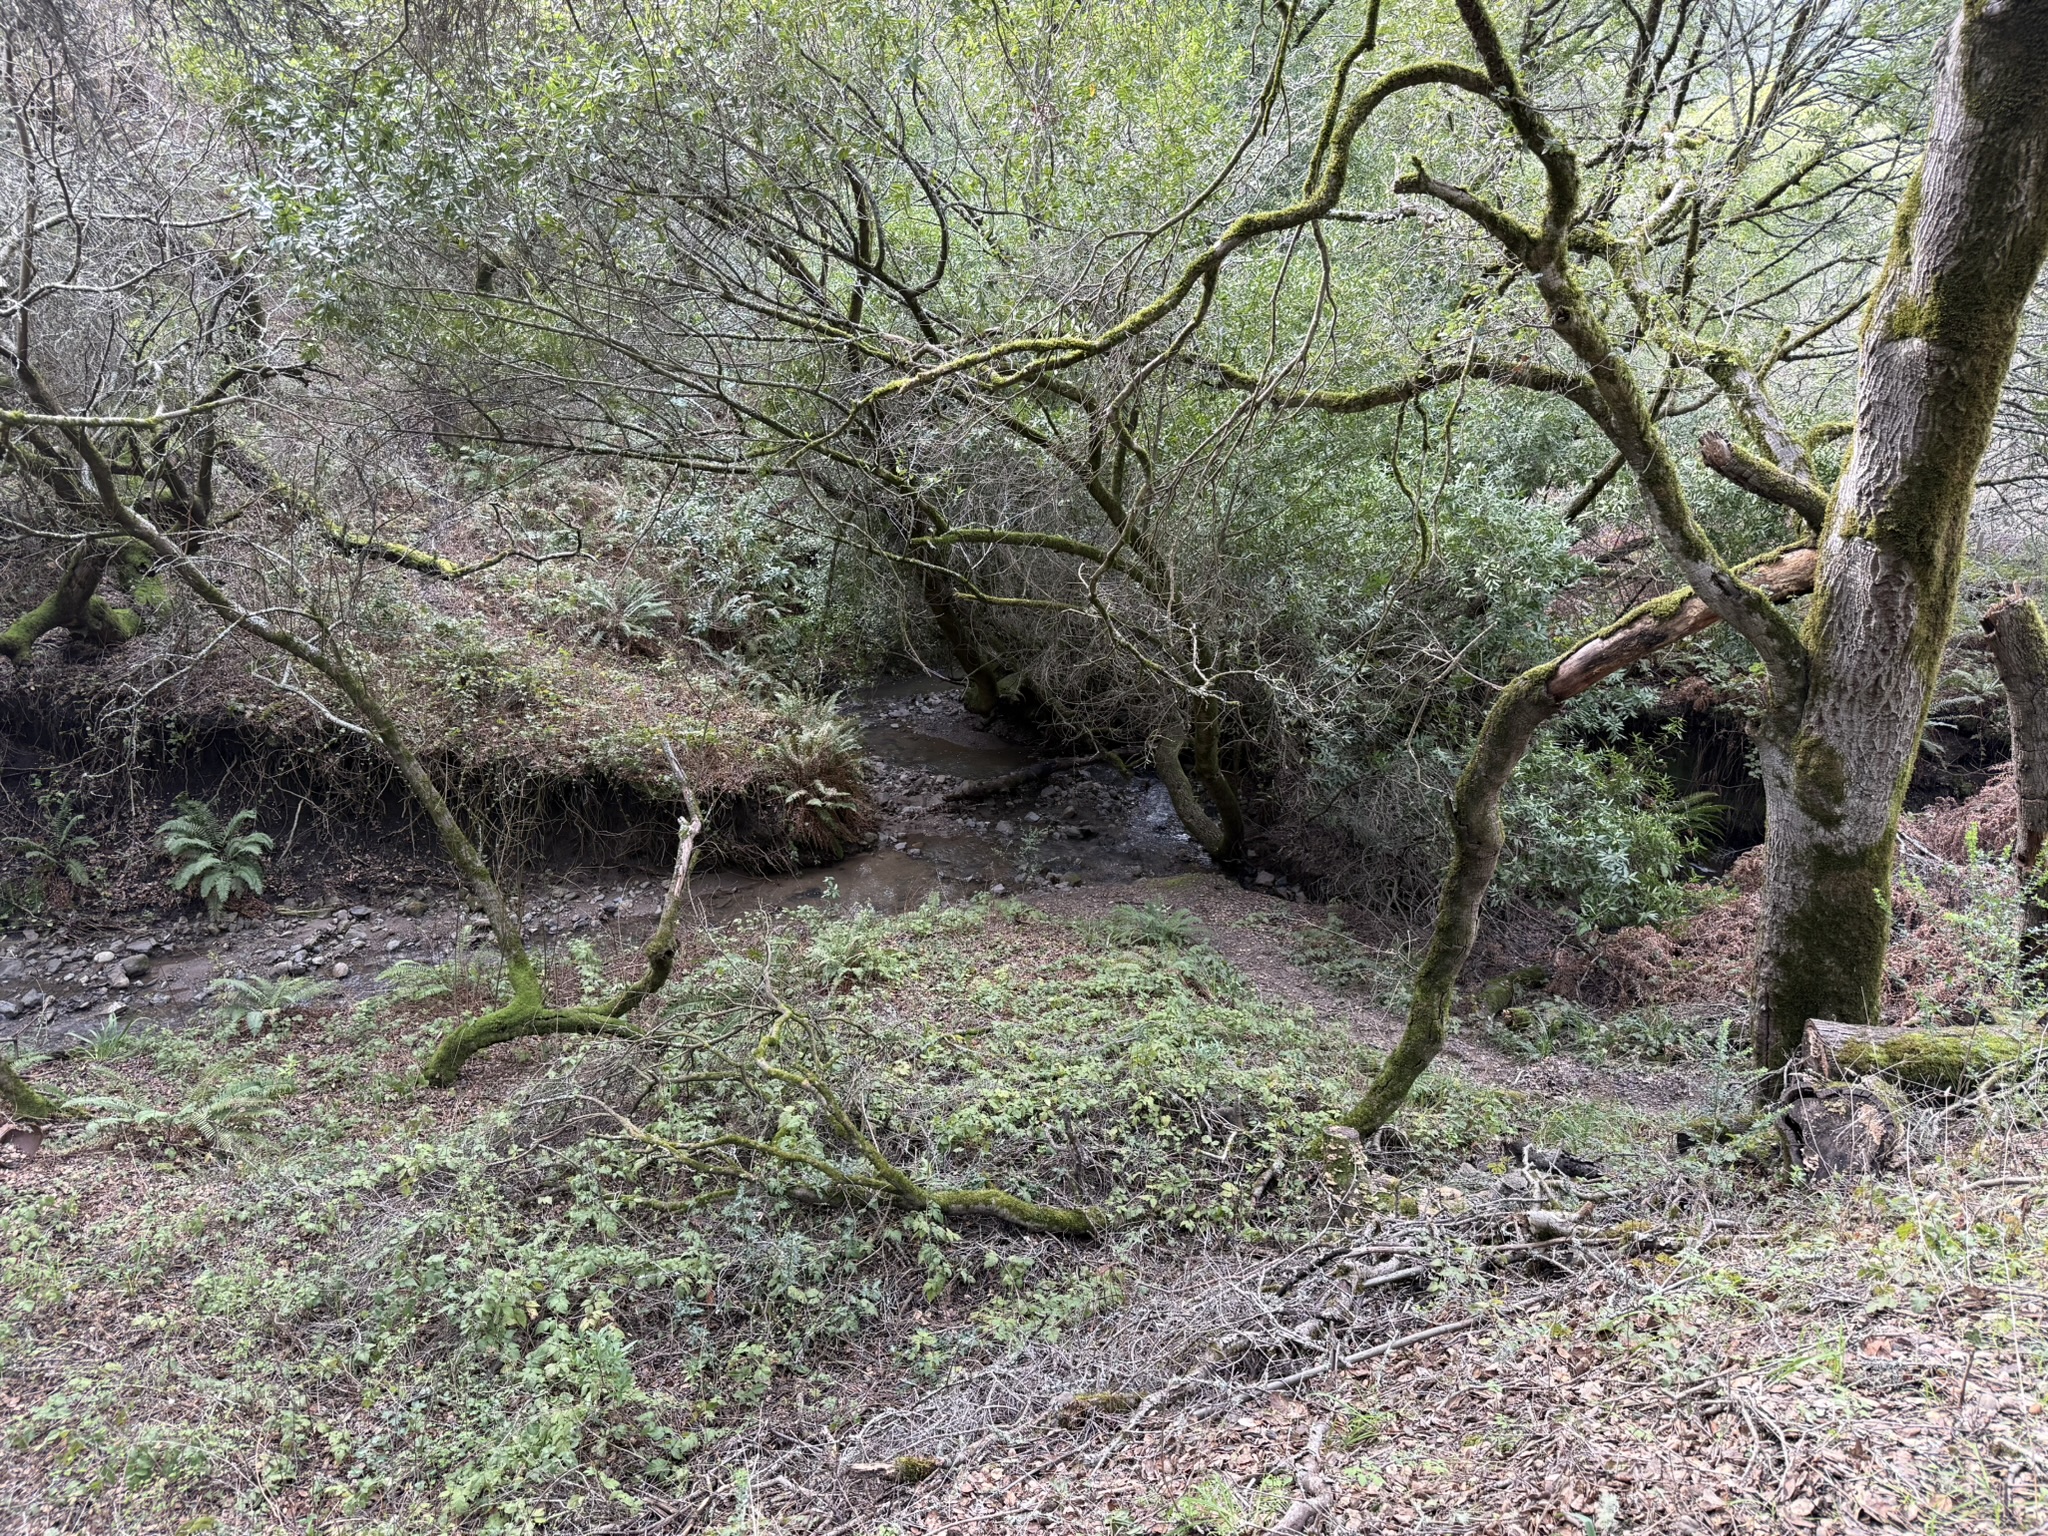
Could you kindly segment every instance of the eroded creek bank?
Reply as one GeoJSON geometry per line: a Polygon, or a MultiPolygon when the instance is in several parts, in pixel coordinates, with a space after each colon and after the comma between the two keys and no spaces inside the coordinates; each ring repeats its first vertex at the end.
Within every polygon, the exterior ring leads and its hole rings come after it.
{"type": "MultiPolygon", "coordinates": [[[[1106,762],[1055,768],[1036,749],[982,725],[938,680],[905,680],[870,690],[848,705],[862,723],[881,826],[876,846],[836,864],[765,879],[714,868],[698,876],[697,892],[714,923],[754,910],[818,902],[898,911],[938,891],[947,899],[1122,882],[1207,868],[1209,861],[1187,838],[1156,778],[1126,776],[1106,762]],[[986,794],[976,791],[1022,775],[1027,782],[986,794]]],[[[484,925],[446,871],[395,845],[352,856],[280,858],[266,916],[233,918],[216,933],[196,909],[165,894],[156,907],[54,913],[0,936],[0,1036],[18,1052],[61,1053],[134,1028],[173,1029],[211,1022],[215,984],[225,978],[299,976],[325,981],[329,1000],[363,998],[387,985],[379,977],[396,962],[440,963],[482,940],[484,925]]],[[[568,866],[528,872],[522,893],[529,942],[542,957],[559,957],[576,938],[603,940],[599,948],[636,944],[656,912],[667,871],[646,867],[568,866]]]]}

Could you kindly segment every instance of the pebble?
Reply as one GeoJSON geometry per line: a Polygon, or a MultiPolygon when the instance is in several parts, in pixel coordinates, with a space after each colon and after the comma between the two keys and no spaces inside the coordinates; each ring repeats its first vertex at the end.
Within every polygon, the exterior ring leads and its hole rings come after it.
{"type": "Polygon", "coordinates": [[[401,946],[402,941],[395,937],[388,940],[384,946],[387,953],[395,953],[401,946]]]}
{"type": "Polygon", "coordinates": [[[351,973],[351,966],[345,961],[336,961],[331,968],[330,974],[337,980],[346,979],[351,973]]]}
{"type": "Polygon", "coordinates": [[[117,957],[116,952],[112,950],[103,950],[93,955],[93,963],[97,965],[113,964],[117,957]]]}

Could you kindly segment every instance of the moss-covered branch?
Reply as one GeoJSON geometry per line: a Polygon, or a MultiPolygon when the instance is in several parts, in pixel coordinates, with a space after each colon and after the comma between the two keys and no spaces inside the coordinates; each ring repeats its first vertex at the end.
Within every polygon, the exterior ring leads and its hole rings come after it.
{"type": "MultiPolygon", "coordinates": [[[[1434,926],[1415,978],[1404,1034],[1363,1096],[1340,1123],[1366,1136],[1392,1119],[1441,1048],[1459,975],[1473,945],[1482,908],[1503,851],[1504,831],[1499,809],[1503,793],[1538,730],[1570,701],[1624,667],[1717,622],[1716,613],[1687,589],[1646,602],[1559,656],[1521,674],[1504,689],[1489,712],[1453,793],[1449,814],[1454,850],[1442,884],[1434,926]]],[[[1802,547],[1771,552],[1739,568],[1747,582],[1781,602],[1811,589],[1816,565],[1814,550],[1802,547]]]]}
{"type": "Polygon", "coordinates": [[[67,1112],[61,1103],[46,1096],[23,1079],[4,1058],[0,1058],[0,1113],[16,1121],[33,1124],[43,1123],[67,1117],[67,1112]]]}
{"type": "Polygon", "coordinates": [[[1765,459],[1737,445],[1720,433],[1708,432],[1699,439],[1700,460],[1719,475],[1752,494],[1792,510],[1815,532],[1820,531],[1827,507],[1827,497],[1814,483],[1786,472],[1765,459]]]}
{"type": "Polygon", "coordinates": [[[113,648],[134,638],[142,630],[141,616],[132,610],[112,607],[97,592],[113,553],[104,545],[88,543],[76,547],[67,559],[56,585],[45,599],[0,630],[0,654],[17,666],[25,663],[35,643],[52,629],[65,628],[78,638],[103,647],[113,648]]]}
{"type": "Polygon", "coordinates": [[[460,1023],[445,1034],[422,1069],[425,1080],[433,1087],[452,1086],[466,1061],[485,1049],[517,1039],[558,1034],[594,1035],[636,1039],[644,1032],[629,1017],[667,985],[673,970],[681,915],[691,900],[690,878],[705,820],[698,799],[671,752],[670,761],[681,781],[687,811],[679,821],[679,848],[663,906],[643,950],[642,973],[606,1001],[592,1006],[554,1007],[547,1004],[537,973],[521,945],[505,957],[513,995],[507,1003],[477,1018],[460,1023]]]}
{"type": "Polygon", "coordinates": [[[789,1005],[771,1004],[768,1021],[748,1057],[710,1075],[744,1086],[747,1099],[773,1105],[776,1086],[821,1113],[829,1134],[858,1154],[859,1164],[849,1169],[785,1136],[781,1129],[767,1136],[725,1131],[684,1143],[659,1135],[611,1111],[626,1135],[669,1156],[691,1172],[722,1182],[760,1183],[771,1167],[795,1173],[799,1197],[819,1203],[883,1200],[906,1209],[935,1211],[948,1215],[990,1217],[1024,1229],[1084,1238],[1098,1230],[1095,1218],[1082,1209],[1039,1204],[994,1187],[967,1189],[934,1188],[918,1182],[888,1157],[841,1098],[821,1076],[785,1061],[785,1032],[806,1022],[789,1005]]]}

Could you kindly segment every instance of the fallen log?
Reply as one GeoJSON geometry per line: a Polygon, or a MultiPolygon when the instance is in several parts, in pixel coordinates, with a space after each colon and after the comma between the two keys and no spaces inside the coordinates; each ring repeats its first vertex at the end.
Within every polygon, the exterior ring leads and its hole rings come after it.
{"type": "Polygon", "coordinates": [[[1882,1075],[1907,1088],[1955,1093],[1965,1091],[1995,1074],[2013,1070],[2028,1059],[2040,1055],[2048,1043],[2040,1034],[1993,1027],[1940,1030],[1854,1026],[1834,1020],[1808,1020],[1806,1042],[1806,1069],[1821,1081],[1882,1075]]]}
{"type": "Polygon", "coordinates": [[[941,796],[941,803],[956,803],[992,797],[1037,783],[1058,772],[1091,764],[1100,760],[1101,753],[1043,760],[1013,771],[987,779],[972,781],[941,796]]]}

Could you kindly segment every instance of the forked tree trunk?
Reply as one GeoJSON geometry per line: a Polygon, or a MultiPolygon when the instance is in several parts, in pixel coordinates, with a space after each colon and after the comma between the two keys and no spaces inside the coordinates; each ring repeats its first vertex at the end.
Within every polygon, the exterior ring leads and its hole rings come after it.
{"type": "Polygon", "coordinates": [[[2019,815],[2012,857],[2024,887],[2019,937],[2022,962],[2036,967],[2048,954],[2048,896],[2042,891],[2037,866],[2044,842],[2048,840],[2048,630],[2033,600],[2017,593],[1990,608],[1981,619],[2000,678],[2007,695],[2019,815]]]}
{"type": "Polygon", "coordinates": [[[1949,632],[1978,464],[1986,446],[2024,307],[2048,250],[2048,0],[1971,0],[1942,47],[1926,152],[1898,215],[1891,250],[1864,326],[1853,453],[1837,487],[1805,638],[1812,669],[1796,732],[1760,742],[1768,815],[1768,860],[1756,972],[1755,1047],[1759,1066],[1779,1069],[1799,1050],[1809,1017],[1869,1024],[1879,1016],[1891,916],[1889,893],[1897,820],[1949,632]]]}
{"type": "Polygon", "coordinates": [[[1189,703],[1189,730],[1162,732],[1153,752],[1154,767],[1181,822],[1196,843],[1220,865],[1234,868],[1243,858],[1246,832],[1241,803],[1230,777],[1221,762],[1221,710],[1214,700],[1198,697],[1189,703]],[[1192,780],[1180,760],[1180,753],[1191,746],[1195,766],[1192,780]],[[1203,804],[1196,784],[1207,791],[1216,808],[1213,817],[1203,804]]]}
{"type": "Polygon", "coordinates": [[[24,664],[37,640],[54,628],[64,627],[93,644],[111,648],[134,638],[141,631],[141,616],[131,610],[114,608],[97,593],[114,553],[108,546],[88,544],[79,546],[68,559],[53,591],[41,602],[0,631],[0,654],[18,666],[24,664]]]}

